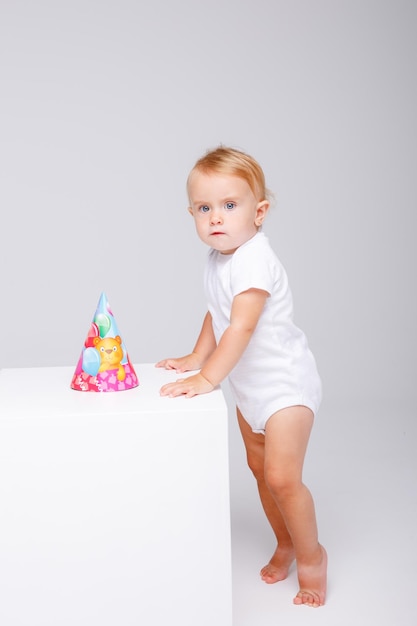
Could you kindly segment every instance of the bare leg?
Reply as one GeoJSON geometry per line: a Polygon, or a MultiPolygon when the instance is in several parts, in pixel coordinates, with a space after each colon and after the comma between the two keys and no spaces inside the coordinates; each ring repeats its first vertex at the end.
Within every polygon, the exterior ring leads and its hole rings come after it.
{"type": "Polygon", "coordinates": [[[237,411],[238,420],[247,454],[248,464],[255,476],[262,505],[267,518],[271,526],[277,540],[277,547],[268,564],[263,567],[260,573],[262,580],[269,584],[275,583],[286,578],[291,564],[295,558],[295,553],[292,541],[280,511],[270,491],[265,482],[264,474],[265,456],[265,437],[261,434],[253,433],[249,425],[244,419],[238,408],[237,411]]]}
{"type": "Polygon", "coordinates": [[[302,472],[306,450],[313,422],[313,414],[307,407],[295,406],[276,412],[267,422],[265,433],[265,480],[272,497],[280,511],[293,544],[297,561],[298,576],[300,589],[294,600],[294,604],[306,604],[315,608],[325,603],[326,590],[327,556],[323,547],[319,544],[314,504],[310,492],[302,482],[302,472]]]}

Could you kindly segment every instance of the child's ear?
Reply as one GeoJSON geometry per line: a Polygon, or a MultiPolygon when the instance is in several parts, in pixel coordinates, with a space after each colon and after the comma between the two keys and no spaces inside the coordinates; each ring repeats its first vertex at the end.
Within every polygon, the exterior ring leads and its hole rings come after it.
{"type": "Polygon", "coordinates": [[[193,217],[193,212],[192,207],[187,207],[187,209],[191,216],[192,215],[193,217]]]}
{"type": "Polygon", "coordinates": [[[266,200],[262,200],[264,201],[259,202],[256,209],[255,221],[255,225],[257,226],[261,226],[265,218],[270,205],[268,201],[266,200]]]}

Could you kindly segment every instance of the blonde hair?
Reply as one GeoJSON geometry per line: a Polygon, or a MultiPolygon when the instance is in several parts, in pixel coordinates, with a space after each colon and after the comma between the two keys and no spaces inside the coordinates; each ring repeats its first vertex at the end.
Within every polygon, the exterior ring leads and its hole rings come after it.
{"type": "Polygon", "coordinates": [[[265,200],[269,200],[272,195],[266,187],[264,172],[258,162],[251,156],[240,150],[220,145],[219,147],[209,151],[199,159],[198,159],[190,173],[187,183],[187,188],[192,173],[196,170],[205,173],[215,173],[236,176],[246,181],[254,195],[260,201],[265,200]]]}

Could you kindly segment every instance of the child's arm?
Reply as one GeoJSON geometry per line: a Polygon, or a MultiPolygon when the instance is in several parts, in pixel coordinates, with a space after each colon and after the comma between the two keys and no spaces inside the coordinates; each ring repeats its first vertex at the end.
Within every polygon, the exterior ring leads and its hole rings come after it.
{"type": "Polygon", "coordinates": [[[266,299],[269,295],[265,290],[251,289],[235,296],[232,304],[230,324],[223,334],[218,345],[207,359],[199,373],[185,379],[181,379],[174,383],[170,383],[161,387],[161,395],[167,395],[171,397],[182,395],[189,397],[199,394],[208,392],[225,379],[238,362],[246,348],[254,331],[265,304],[266,299]]]}
{"type": "Polygon", "coordinates": [[[162,367],[166,369],[174,369],[179,373],[200,369],[204,364],[208,358],[216,348],[216,343],[212,327],[212,319],[211,314],[207,312],[202,325],[200,333],[192,353],[179,358],[168,358],[156,363],[156,367],[162,367]]]}

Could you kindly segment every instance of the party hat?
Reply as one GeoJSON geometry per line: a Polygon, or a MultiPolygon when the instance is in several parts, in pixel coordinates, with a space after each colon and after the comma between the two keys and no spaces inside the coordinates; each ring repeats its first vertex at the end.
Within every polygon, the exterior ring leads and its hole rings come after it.
{"type": "Polygon", "coordinates": [[[121,391],[133,388],[139,385],[138,378],[130,361],[105,293],[103,292],[100,297],[97,308],[81,353],[71,384],[71,388],[80,391],[105,392],[121,391]]]}

